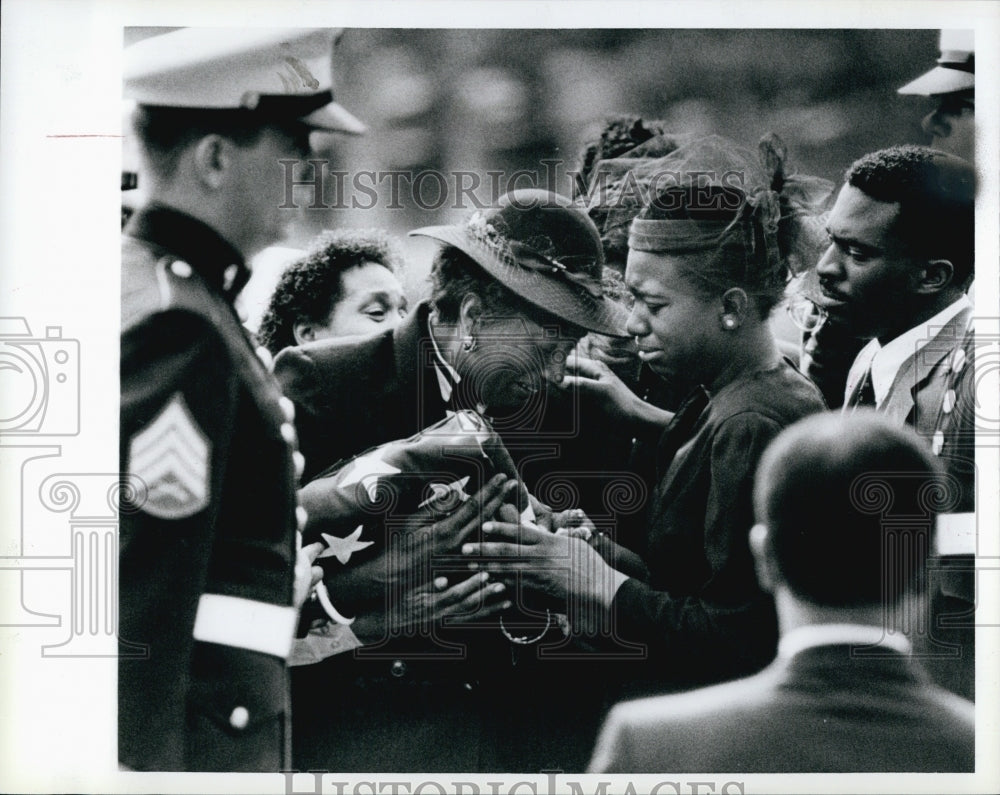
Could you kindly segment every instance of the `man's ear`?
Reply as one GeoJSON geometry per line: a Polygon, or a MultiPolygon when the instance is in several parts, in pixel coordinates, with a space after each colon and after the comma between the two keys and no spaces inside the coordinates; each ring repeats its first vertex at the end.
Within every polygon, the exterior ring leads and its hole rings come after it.
{"type": "Polygon", "coordinates": [[[301,345],[315,340],[315,329],[312,323],[307,322],[298,322],[293,325],[293,334],[296,344],[301,345]]]}
{"type": "Polygon", "coordinates": [[[749,535],[749,545],[753,556],[755,568],[759,584],[763,590],[773,593],[778,584],[777,569],[771,549],[769,538],[769,531],[765,524],[757,523],[751,529],[749,535]]]}
{"type": "Polygon", "coordinates": [[[954,265],[946,259],[927,260],[917,272],[914,288],[918,294],[929,294],[936,293],[952,285],[954,281],[954,265]]]}
{"type": "Polygon", "coordinates": [[[231,149],[232,145],[227,139],[215,134],[209,134],[198,140],[194,146],[193,153],[193,161],[197,178],[207,187],[214,190],[219,189],[224,181],[227,169],[231,166],[231,149]]]}

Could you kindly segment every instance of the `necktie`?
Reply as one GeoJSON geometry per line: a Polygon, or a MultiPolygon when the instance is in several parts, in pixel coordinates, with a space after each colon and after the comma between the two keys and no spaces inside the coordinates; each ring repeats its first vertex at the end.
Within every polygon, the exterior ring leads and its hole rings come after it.
{"type": "Polygon", "coordinates": [[[871,368],[869,367],[865,372],[863,377],[853,391],[847,404],[851,408],[855,408],[861,406],[876,407],[876,399],[872,382],[871,368]]]}

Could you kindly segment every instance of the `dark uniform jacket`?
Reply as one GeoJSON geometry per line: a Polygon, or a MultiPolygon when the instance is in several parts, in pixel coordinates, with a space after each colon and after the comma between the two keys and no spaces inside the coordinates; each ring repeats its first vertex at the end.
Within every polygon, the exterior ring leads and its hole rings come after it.
{"type": "Polygon", "coordinates": [[[591,773],[675,773],[908,772],[973,772],[975,759],[974,705],[931,684],[924,672],[903,654],[881,649],[878,656],[859,656],[850,644],[814,646],[778,661],[754,677],[698,690],[623,703],[613,710],[602,732],[591,765],[591,773]]]}
{"type": "Polygon", "coordinates": [[[120,569],[119,758],[122,765],[141,770],[278,770],[287,764],[287,658],[298,618],[292,601],[296,519],[294,436],[290,408],[252,348],[231,304],[248,275],[240,255],[210,228],[191,217],[158,205],[139,211],[126,228],[123,243],[120,458],[131,485],[123,497],[120,522],[120,569]]]}

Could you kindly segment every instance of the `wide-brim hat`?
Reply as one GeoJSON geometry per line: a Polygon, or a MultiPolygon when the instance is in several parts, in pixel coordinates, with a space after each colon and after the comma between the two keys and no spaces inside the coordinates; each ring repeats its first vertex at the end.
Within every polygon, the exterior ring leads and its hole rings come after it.
{"type": "Polygon", "coordinates": [[[558,194],[536,189],[524,189],[510,192],[501,198],[497,207],[476,212],[463,224],[425,227],[411,231],[410,235],[432,238],[462,251],[488,274],[520,297],[560,319],[590,331],[617,337],[629,337],[625,327],[628,313],[623,307],[604,295],[601,284],[604,256],[599,231],[584,210],[558,194]]]}
{"type": "Polygon", "coordinates": [[[297,120],[316,130],[354,134],[366,132],[366,126],[333,99],[333,79],[332,58],[334,43],[339,34],[338,29],[268,29],[184,28],[144,39],[127,47],[124,54],[123,75],[125,96],[140,105],[184,109],[249,111],[265,122],[297,120]]]}

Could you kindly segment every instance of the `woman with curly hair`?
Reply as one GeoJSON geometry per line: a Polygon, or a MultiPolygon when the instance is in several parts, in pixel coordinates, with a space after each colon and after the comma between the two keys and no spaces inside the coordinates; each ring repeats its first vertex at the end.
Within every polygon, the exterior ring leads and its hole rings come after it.
{"type": "Polygon", "coordinates": [[[283,272],[273,292],[257,333],[259,340],[273,355],[284,348],[330,337],[359,336],[394,329],[407,314],[407,300],[398,276],[403,266],[403,256],[396,242],[383,230],[346,229],[323,232],[313,241],[309,252],[283,272]]]}

